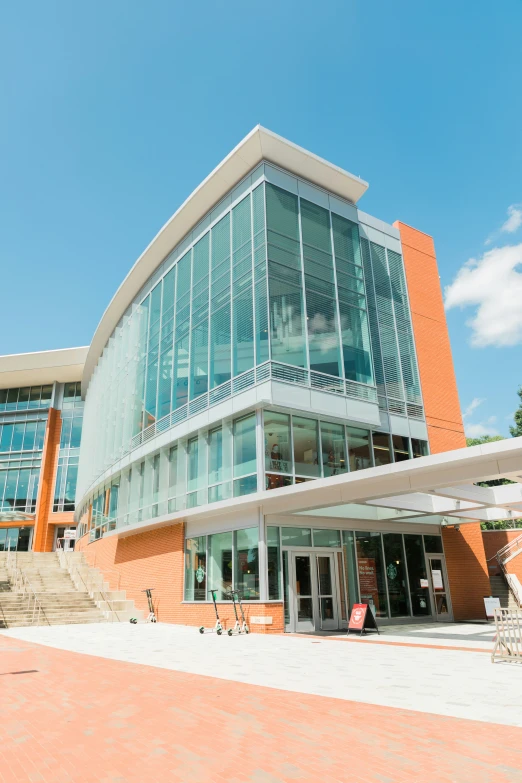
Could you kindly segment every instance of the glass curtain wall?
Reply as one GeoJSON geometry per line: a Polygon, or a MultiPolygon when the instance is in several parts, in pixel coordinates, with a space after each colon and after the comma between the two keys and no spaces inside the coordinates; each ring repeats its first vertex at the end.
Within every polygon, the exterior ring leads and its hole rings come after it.
{"type": "MultiPolygon", "coordinates": [[[[258,368],[270,359],[280,373],[291,372],[293,381],[343,393],[368,394],[354,384],[377,385],[382,399],[390,398],[390,410],[400,413],[419,414],[420,393],[402,259],[400,255],[360,237],[358,224],[327,208],[261,179],[270,166],[263,164],[227,197],[228,205],[215,208],[161,264],[124,315],[108,341],[91,378],[86,401],[86,422],[78,479],[81,496],[115,462],[141,443],[144,430],[160,421],[164,430],[266,377],[258,368]]],[[[334,454],[315,454],[320,471],[342,472],[343,453],[334,454]]],[[[33,389],[0,395],[0,406],[32,405],[33,389]]],[[[316,475],[303,455],[304,478],[316,475]]],[[[38,392],[38,405],[44,398],[44,388],[38,392]]],[[[271,479],[273,486],[282,480],[271,479]]]]}

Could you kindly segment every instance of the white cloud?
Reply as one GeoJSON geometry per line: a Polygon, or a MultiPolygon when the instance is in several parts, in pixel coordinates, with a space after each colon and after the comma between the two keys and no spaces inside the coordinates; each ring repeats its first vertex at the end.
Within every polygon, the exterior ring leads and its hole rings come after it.
{"type": "Polygon", "coordinates": [[[522,342],[522,244],[494,248],[488,251],[479,259],[470,259],[461,267],[452,283],[445,288],[445,305],[447,310],[456,307],[476,307],[475,315],[466,322],[472,331],[471,344],[477,347],[490,346],[506,346],[515,345],[522,342]]]}
{"type": "Polygon", "coordinates": [[[462,415],[464,419],[468,418],[473,412],[477,408],[486,400],[483,398],[474,398],[470,404],[466,408],[462,415]]]}
{"type": "Polygon", "coordinates": [[[503,232],[512,233],[516,232],[522,224],[522,205],[518,204],[509,206],[507,211],[508,217],[502,226],[500,230],[503,232]]]}
{"type": "Polygon", "coordinates": [[[478,438],[486,435],[493,436],[500,434],[497,429],[491,426],[488,419],[488,422],[481,422],[473,424],[467,424],[465,427],[465,433],[468,438],[478,438]]]}

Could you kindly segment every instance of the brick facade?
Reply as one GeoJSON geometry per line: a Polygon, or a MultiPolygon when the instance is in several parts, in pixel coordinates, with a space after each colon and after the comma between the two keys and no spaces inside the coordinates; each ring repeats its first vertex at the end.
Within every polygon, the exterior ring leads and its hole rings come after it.
{"type": "MultiPolygon", "coordinates": [[[[522,536],[522,527],[515,529],[482,531],[483,540],[486,558],[488,562],[489,575],[497,575],[501,574],[501,569],[495,557],[497,552],[509,543],[522,536]]],[[[510,573],[515,574],[522,584],[522,544],[520,550],[520,554],[515,557],[506,564],[506,570],[510,573]]]]}
{"type": "MultiPolygon", "coordinates": [[[[100,568],[112,589],[121,589],[127,591],[127,597],[134,600],[137,608],[148,612],[147,600],[143,590],[150,587],[154,589],[153,598],[156,613],[159,621],[186,625],[212,627],[215,622],[213,603],[183,602],[184,570],[184,523],[174,525],[122,538],[111,536],[88,544],[88,536],[84,536],[77,544],[77,551],[83,551],[90,566],[100,568]]],[[[272,625],[257,625],[249,622],[252,632],[284,632],[283,603],[267,603],[251,602],[243,605],[248,622],[250,616],[263,617],[272,617],[272,625]]],[[[219,604],[220,618],[225,628],[233,627],[235,620],[232,604],[228,602],[219,604]]]]}
{"type": "Polygon", "coordinates": [[[398,221],[393,224],[400,232],[416,348],[431,454],[465,447],[466,443],[442,295],[433,238],[398,221]]]}
{"type": "Polygon", "coordinates": [[[49,552],[53,550],[55,526],[61,526],[74,525],[74,512],[53,512],[55,482],[58,466],[61,430],[61,416],[59,410],[52,408],[49,411],[42,455],[42,460],[36,508],[32,550],[36,552],[49,552]]]}
{"type": "Polygon", "coordinates": [[[483,598],[491,594],[491,590],[484,551],[481,528],[479,523],[465,523],[457,530],[453,527],[443,528],[442,532],[454,617],[455,621],[486,619],[483,598]]]}

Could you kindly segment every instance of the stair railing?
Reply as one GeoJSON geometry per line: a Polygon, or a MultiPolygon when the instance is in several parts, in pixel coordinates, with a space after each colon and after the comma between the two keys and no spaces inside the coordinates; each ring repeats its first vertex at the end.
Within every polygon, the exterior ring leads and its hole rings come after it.
{"type": "Polygon", "coordinates": [[[522,607],[522,587],[517,577],[507,571],[506,564],[508,562],[519,553],[522,554],[522,534],[521,534],[498,551],[494,557],[497,561],[500,567],[502,574],[507,585],[516,602],[518,607],[522,607]]]}
{"type": "Polygon", "coordinates": [[[39,624],[40,618],[44,619],[46,624],[50,625],[43,606],[25,573],[19,568],[10,567],[7,571],[13,575],[13,580],[14,592],[20,592],[23,597],[27,597],[27,605],[23,608],[31,614],[31,625],[39,624]]]}
{"type": "Polygon", "coordinates": [[[92,577],[86,580],[79,567],[67,555],[71,553],[59,552],[59,558],[61,566],[68,571],[72,581],[79,591],[83,587],[90,597],[94,600],[94,594],[97,593],[101,596],[101,600],[108,605],[109,610],[102,610],[105,616],[110,622],[119,621],[118,611],[114,609],[114,605],[112,600],[102,588],[99,584],[103,585],[104,581],[103,574],[98,572],[95,579],[90,575],[91,567],[82,563],[83,568],[89,568],[88,576],[92,577]]]}
{"type": "Polygon", "coordinates": [[[501,560],[505,563],[516,555],[522,552],[522,534],[511,541],[497,552],[495,556],[500,564],[501,560]]]}

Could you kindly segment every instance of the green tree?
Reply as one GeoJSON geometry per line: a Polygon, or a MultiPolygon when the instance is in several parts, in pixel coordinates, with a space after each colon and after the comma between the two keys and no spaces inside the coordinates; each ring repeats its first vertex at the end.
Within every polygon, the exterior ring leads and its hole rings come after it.
{"type": "Polygon", "coordinates": [[[518,408],[514,414],[514,426],[510,426],[510,434],[514,437],[522,436],[522,387],[521,385],[517,391],[520,400],[520,404],[518,408]]]}
{"type": "MultiPolygon", "coordinates": [[[[481,523],[481,529],[485,530],[504,529],[515,527],[513,520],[499,520],[495,521],[486,521],[481,523]]],[[[485,435],[477,438],[467,438],[466,441],[468,447],[485,444],[487,443],[500,441],[504,439],[502,436],[498,435],[493,436],[485,435]]],[[[478,482],[478,486],[491,487],[514,483],[506,479],[496,479],[484,482],[478,482]]]]}

